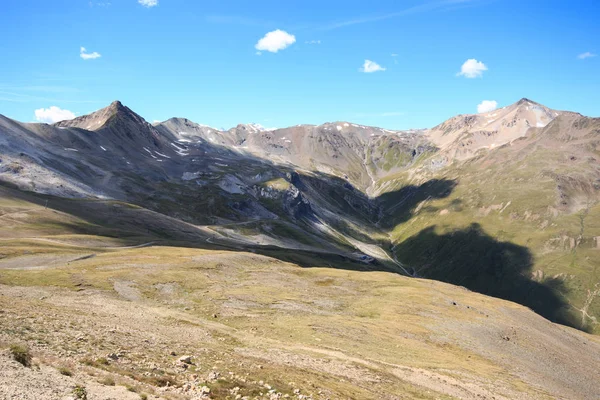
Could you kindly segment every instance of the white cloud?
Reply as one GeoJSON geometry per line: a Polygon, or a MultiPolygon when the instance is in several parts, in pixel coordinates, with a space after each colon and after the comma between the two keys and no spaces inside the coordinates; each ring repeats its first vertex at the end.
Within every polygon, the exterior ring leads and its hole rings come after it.
{"type": "Polygon", "coordinates": [[[306,41],[305,44],[313,45],[317,45],[321,44],[321,40],[309,40],[311,41],[306,41]]]}
{"type": "Polygon", "coordinates": [[[596,57],[596,54],[589,52],[585,52],[585,53],[580,54],[576,57],[581,60],[589,58],[596,57]]]}
{"type": "Polygon", "coordinates": [[[145,7],[149,7],[147,8],[153,7],[158,5],[158,0],[138,0],[138,3],[145,7]]]}
{"type": "Polygon", "coordinates": [[[497,101],[489,100],[485,100],[478,104],[477,107],[477,112],[480,113],[484,113],[492,111],[496,109],[498,105],[497,101]]]}
{"type": "Polygon", "coordinates": [[[256,49],[260,51],[267,51],[275,53],[288,47],[297,41],[296,40],[295,36],[288,33],[279,29],[274,31],[267,33],[264,37],[259,40],[255,46],[256,49]]]}
{"type": "Polygon", "coordinates": [[[360,71],[366,73],[371,73],[381,71],[385,71],[386,69],[375,62],[370,60],[365,60],[364,64],[360,71]]]}
{"type": "Polygon", "coordinates": [[[85,60],[96,59],[101,57],[101,54],[97,52],[88,53],[85,47],[81,47],[80,50],[80,57],[85,60]]]}
{"type": "Polygon", "coordinates": [[[35,116],[37,121],[41,122],[50,123],[55,123],[60,121],[72,119],[76,117],[74,113],[68,110],[63,110],[56,106],[52,106],[46,109],[42,108],[34,110],[35,116]]]}
{"type": "Polygon", "coordinates": [[[461,72],[456,75],[462,76],[469,78],[474,78],[481,77],[484,71],[488,70],[487,66],[482,62],[475,59],[469,59],[461,66],[461,72]]]}

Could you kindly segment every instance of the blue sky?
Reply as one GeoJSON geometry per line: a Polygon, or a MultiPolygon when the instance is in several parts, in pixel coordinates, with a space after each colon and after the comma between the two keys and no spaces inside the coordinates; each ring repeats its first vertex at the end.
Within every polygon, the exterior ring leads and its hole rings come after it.
{"type": "Polygon", "coordinates": [[[477,113],[477,106],[487,99],[503,106],[526,97],[556,109],[574,110],[590,116],[600,116],[600,0],[406,0],[284,1],[212,0],[193,1],[175,0],[151,0],[61,0],[5,0],[0,9],[0,114],[23,121],[39,120],[50,121],[57,116],[82,115],[105,106],[117,98],[151,122],[176,116],[217,127],[229,128],[239,123],[255,122],[270,127],[343,120],[395,129],[431,127],[458,113],[477,113]],[[460,76],[462,65],[469,60],[468,69],[460,76]],[[281,30],[259,43],[270,32],[281,30]]]}

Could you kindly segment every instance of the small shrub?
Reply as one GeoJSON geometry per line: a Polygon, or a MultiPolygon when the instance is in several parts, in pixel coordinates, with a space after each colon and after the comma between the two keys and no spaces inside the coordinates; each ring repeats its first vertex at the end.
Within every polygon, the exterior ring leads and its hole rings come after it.
{"type": "Polygon", "coordinates": [[[139,390],[136,387],[128,385],[126,385],[126,389],[131,392],[135,393],[139,390]]]}
{"type": "Polygon", "coordinates": [[[144,393],[140,394],[140,399],[142,400],[146,400],[148,399],[148,395],[144,393]]]}
{"type": "Polygon", "coordinates": [[[99,358],[95,359],[89,358],[85,358],[80,361],[84,364],[88,366],[97,368],[101,368],[105,367],[109,365],[109,361],[105,358],[99,358]]]}
{"type": "Polygon", "coordinates": [[[144,379],[142,380],[154,386],[160,387],[175,386],[177,385],[177,381],[172,378],[168,376],[160,376],[156,377],[152,377],[144,379]]]}
{"type": "Polygon", "coordinates": [[[113,378],[106,376],[98,382],[106,386],[115,386],[115,382],[113,378]]]}
{"type": "Polygon", "coordinates": [[[81,359],[81,363],[87,366],[94,366],[95,363],[93,359],[89,358],[88,358],[81,359]]]}
{"type": "Polygon", "coordinates": [[[10,352],[15,361],[19,362],[21,364],[26,367],[30,367],[32,358],[28,348],[26,346],[14,344],[10,346],[10,352]]]}
{"type": "Polygon", "coordinates": [[[110,364],[108,360],[109,359],[103,358],[98,358],[96,361],[96,363],[102,365],[106,366],[110,364]]]}
{"type": "Polygon", "coordinates": [[[74,395],[76,399],[81,400],[88,400],[87,393],[87,391],[85,387],[80,385],[77,385],[73,390],[72,394],[74,395]]]}
{"type": "Polygon", "coordinates": [[[71,371],[68,368],[64,367],[59,367],[58,369],[59,373],[65,376],[67,376],[71,377],[73,375],[71,371]]]}

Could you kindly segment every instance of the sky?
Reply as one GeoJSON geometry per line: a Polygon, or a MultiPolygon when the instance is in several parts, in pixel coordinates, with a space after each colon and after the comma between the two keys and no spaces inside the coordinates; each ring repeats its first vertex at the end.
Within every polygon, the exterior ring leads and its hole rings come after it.
{"type": "Polygon", "coordinates": [[[480,112],[507,105],[525,97],[555,109],[576,111],[589,116],[600,117],[600,0],[345,0],[259,1],[237,0],[57,0],[3,0],[0,9],[0,114],[25,122],[50,122],[87,114],[119,100],[150,122],[179,117],[226,130],[240,123],[257,123],[269,128],[343,121],[394,129],[426,128],[434,126],[455,115],[480,112]]]}

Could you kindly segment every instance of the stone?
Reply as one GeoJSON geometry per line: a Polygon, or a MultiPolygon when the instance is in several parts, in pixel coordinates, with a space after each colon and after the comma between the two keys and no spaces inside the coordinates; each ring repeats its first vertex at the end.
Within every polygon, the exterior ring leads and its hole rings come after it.
{"type": "Polygon", "coordinates": [[[192,356],[186,355],[185,356],[181,356],[178,360],[180,363],[187,364],[192,364],[192,356]]]}
{"type": "Polygon", "coordinates": [[[211,382],[216,381],[219,377],[220,376],[219,372],[215,371],[212,371],[208,374],[207,381],[211,382]]]}

